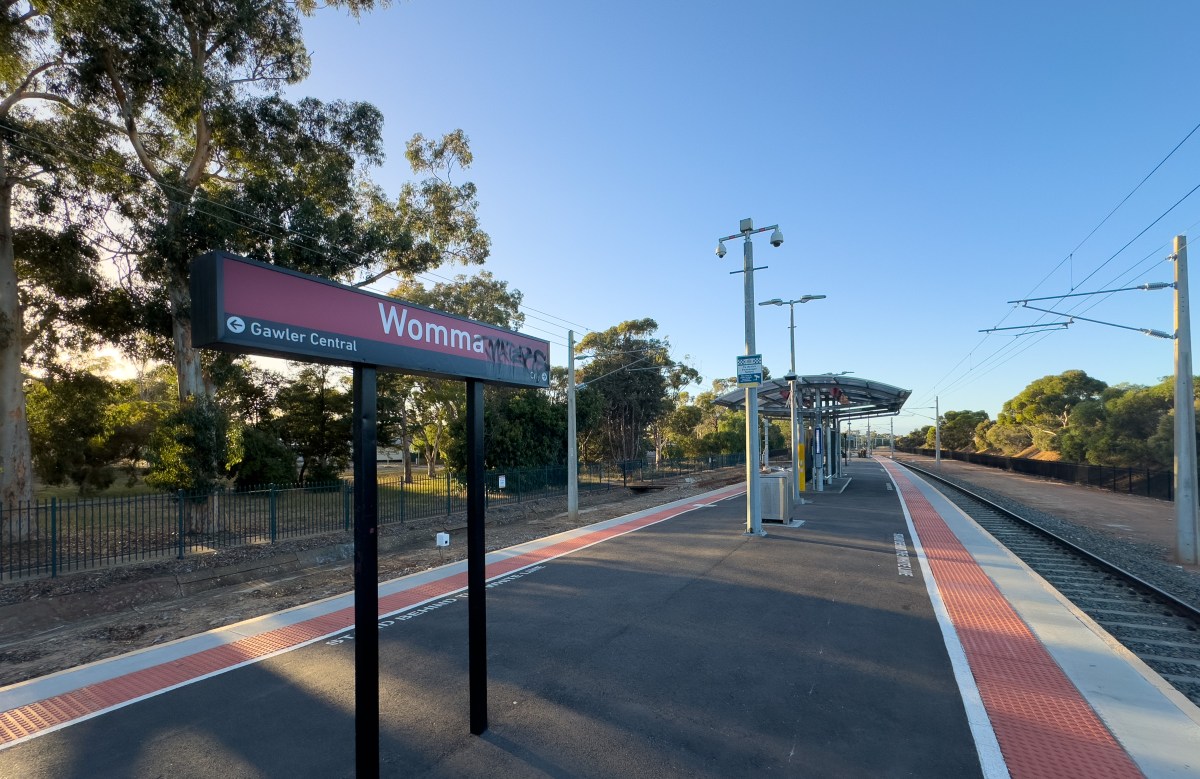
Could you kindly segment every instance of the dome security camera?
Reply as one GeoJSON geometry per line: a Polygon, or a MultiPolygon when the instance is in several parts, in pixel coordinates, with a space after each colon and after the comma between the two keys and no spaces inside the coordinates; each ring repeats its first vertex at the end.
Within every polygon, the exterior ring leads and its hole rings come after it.
{"type": "Polygon", "coordinates": [[[781,231],[777,228],[772,234],[770,238],[770,242],[773,247],[779,247],[784,241],[783,235],[781,231]]]}
{"type": "Polygon", "coordinates": [[[726,248],[723,241],[720,241],[716,250],[716,254],[718,258],[722,258],[727,254],[726,248]]]}

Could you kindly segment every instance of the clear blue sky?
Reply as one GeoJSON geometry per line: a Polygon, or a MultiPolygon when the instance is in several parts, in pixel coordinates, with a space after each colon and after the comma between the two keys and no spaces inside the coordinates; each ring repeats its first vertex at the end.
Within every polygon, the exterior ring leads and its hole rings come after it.
{"type": "MultiPolygon", "coordinates": [[[[602,330],[627,319],[653,317],[674,349],[710,380],[732,375],[745,343],[739,242],[722,262],[713,254],[718,237],[736,232],[740,218],[781,225],[787,240],[778,250],[756,239],[756,299],[826,293],[829,299],[797,307],[797,367],[801,374],[844,371],[913,390],[910,407],[985,410],[993,419],[1003,403],[1038,377],[1077,368],[1107,382],[1153,383],[1172,372],[1172,342],[1086,322],[1042,336],[982,335],[979,329],[1032,323],[1040,314],[1013,309],[1005,300],[1171,280],[1170,241],[1176,233],[1200,232],[1200,192],[1189,198],[1118,255],[1120,249],[1200,182],[1199,131],[1090,238],[1084,238],[1200,121],[1192,35],[1200,19],[1200,2],[711,2],[408,0],[355,20],[326,9],[305,24],[313,76],[291,94],[369,101],[385,112],[389,159],[375,177],[393,195],[409,176],[403,144],[416,131],[432,137],[460,127],[469,135],[476,162],[464,177],[478,184],[482,225],[494,241],[486,268],[526,295],[528,333],[551,339],[553,363],[566,364],[566,328],[602,330]]],[[[1113,323],[1173,331],[1170,290],[1084,299],[1075,313],[1113,323]]],[[[787,308],[757,307],[757,349],[776,376],[788,370],[787,308]]],[[[917,415],[896,418],[897,433],[930,422],[917,415]]]]}

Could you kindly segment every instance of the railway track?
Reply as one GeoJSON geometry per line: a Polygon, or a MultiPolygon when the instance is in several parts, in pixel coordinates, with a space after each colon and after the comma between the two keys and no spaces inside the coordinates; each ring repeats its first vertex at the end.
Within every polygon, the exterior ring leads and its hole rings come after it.
{"type": "Polygon", "coordinates": [[[1200,608],[1184,601],[1116,565],[1089,552],[1009,510],[931,472],[910,463],[896,461],[943,488],[943,494],[1115,638],[1196,705],[1200,706],[1200,608]]]}

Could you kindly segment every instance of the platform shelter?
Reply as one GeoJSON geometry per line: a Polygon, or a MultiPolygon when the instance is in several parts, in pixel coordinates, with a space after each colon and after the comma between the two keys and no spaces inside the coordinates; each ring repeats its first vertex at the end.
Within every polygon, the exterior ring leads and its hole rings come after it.
{"type": "MultiPolygon", "coordinates": [[[[800,443],[799,462],[794,470],[816,475],[811,488],[822,489],[824,484],[843,473],[840,457],[828,458],[827,452],[842,452],[841,423],[845,421],[897,415],[912,391],[870,379],[836,374],[817,374],[794,377],[797,396],[798,439],[800,443]]],[[[758,414],[765,420],[769,418],[790,419],[793,378],[784,377],[766,380],[758,390],[758,414]]],[[[740,388],[720,396],[715,403],[732,408],[743,408],[746,395],[740,388]]],[[[809,484],[807,476],[802,484],[809,484]]]]}

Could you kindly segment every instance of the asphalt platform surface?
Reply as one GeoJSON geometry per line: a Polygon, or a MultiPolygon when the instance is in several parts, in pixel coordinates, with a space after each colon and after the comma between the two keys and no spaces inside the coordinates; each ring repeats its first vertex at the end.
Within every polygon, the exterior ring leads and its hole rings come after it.
{"type": "MultiPolygon", "coordinates": [[[[409,620],[385,620],[381,633],[381,769],[384,776],[475,777],[584,776],[625,777],[678,776],[979,777],[980,760],[920,568],[908,576],[898,565],[896,535],[909,536],[897,496],[878,463],[851,463],[849,489],[812,495],[794,512],[799,528],[766,523],[767,537],[746,536],[744,494],[706,504],[695,498],[684,514],[520,571],[488,590],[489,730],[479,737],[468,734],[466,595],[451,593],[409,620]]],[[[350,631],[100,713],[0,751],[0,777],[337,777],[354,775],[353,649],[350,631]]]]}

